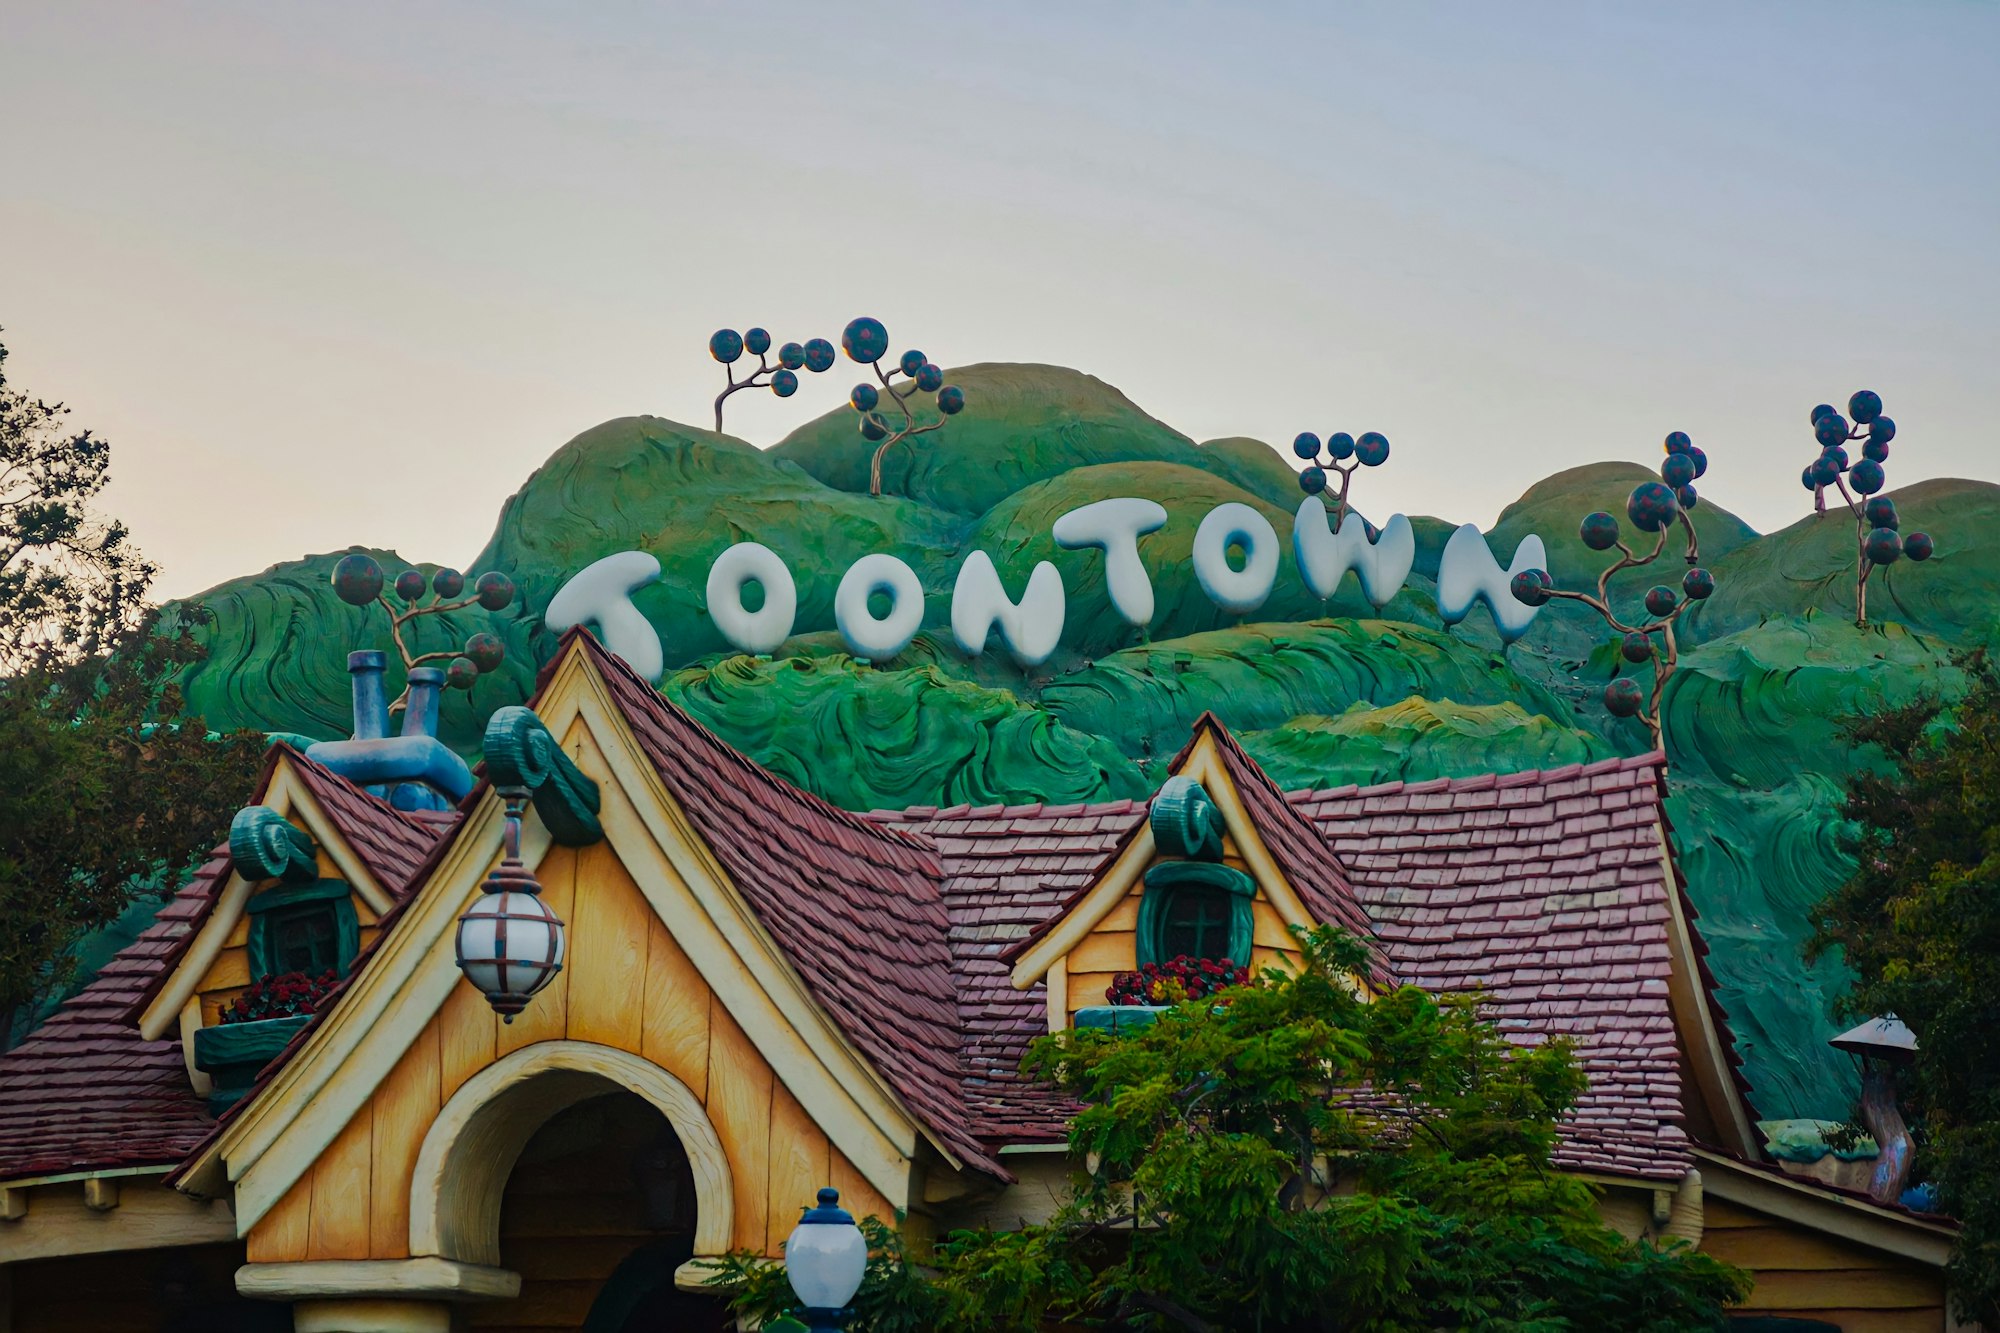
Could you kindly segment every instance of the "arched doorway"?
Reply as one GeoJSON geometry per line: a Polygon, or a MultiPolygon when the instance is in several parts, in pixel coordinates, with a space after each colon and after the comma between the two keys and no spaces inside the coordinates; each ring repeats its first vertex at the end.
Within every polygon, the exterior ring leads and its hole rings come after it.
{"type": "Polygon", "coordinates": [[[522,1274],[522,1293],[514,1300],[468,1308],[466,1326],[480,1331],[579,1328],[586,1333],[653,1333],[657,1330],[718,1333],[733,1327],[720,1300],[677,1290],[673,1272],[694,1255],[698,1204],[688,1157],[666,1116],[638,1095],[609,1087],[554,1114],[528,1138],[505,1182],[499,1216],[500,1265],[522,1274]]]}

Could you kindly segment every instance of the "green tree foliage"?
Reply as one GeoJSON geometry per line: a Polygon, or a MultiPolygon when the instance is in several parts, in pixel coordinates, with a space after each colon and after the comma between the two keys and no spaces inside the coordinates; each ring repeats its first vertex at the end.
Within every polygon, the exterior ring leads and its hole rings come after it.
{"type": "Polygon", "coordinates": [[[66,431],[67,407],[38,400],[9,386],[5,374],[6,348],[0,344],[0,672],[11,672],[49,657],[69,661],[103,650],[108,636],[131,627],[143,612],[142,594],[156,571],[129,543],[125,525],[95,516],[89,507],[108,481],[110,445],[87,430],[66,431]]]}
{"type": "Polygon", "coordinates": [[[1855,739],[1878,746],[1892,764],[1851,779],[1845,813],[1853,823],[1857,872],[1815,911],[1813,952],[1841,949],[1858,979],[1844,1006],[1852,1016],[1894,1013],[1916,1033],[1919,1051],[1901,1089],[1920,1146],[1919,1177],[1935,1178],[1941,1203],[1964,1227],[1949,1275],[1962,1317],[2000,1328],[2000,672],[1981,654],[1966,661],[1972,689],[1949,713],[1933,700],[1880,713],[1855,727],[1855,739]]]}
{"type": "Polygon", "coordinates": [[[59,427],[64,410],[13,391],[0,377],[0,1050],[11,1044],[25,1013],[70,982],[77,944],[123,912],[139,892],[171,890],[194,860],[218,842],[255,773],[263,739],[252,732],[213,739],[198,718],[184,717],[181,696],[166,680],[199,655],[190,631],[160,636],[143,596],[154,569],[127,544],[124,526],[94,517],[87,506],[108,477],[109,446],[86,431],[65,435],[59,427]]]}
{"type": "MultiPolygon", "coordinates": [[[[1476,1003],[1401,988],[1364,1000],[1348,980],[1366,967],[1366,952],[1350,937],[1330,928],[1302,937],[1308,964],[1296,977],[1276,970],[1215,1000],[1181,1004],[1139,1033],[1067,1032],[1038,1041],[1028,1066],[1084,1103],[1070,1134],[1074,1155],[1089,1166],[1052,1220],[1009,1233],[955,1232],[936,1250],[934,1279],[911,1284],[906,1264],[883,1265],[941,1327],[1032,1331],[1054,1321],[1101,1329],[1317,1333],[1336,1330],[1679,1330],[1720,1328],[1723,1308],[1747,1289],[1743,1275],[1700,1253],[1629,1242],[1599,1222],[1590,1187],[1551,1168],[1557,1123],[1585,1086],[1567,1046],[1513,1047],[1480,1017],[1476,1003]]],[[[783,1304],[781,1283],[769,1282],[740,1308],[769,1313],[783,1304]]]]}

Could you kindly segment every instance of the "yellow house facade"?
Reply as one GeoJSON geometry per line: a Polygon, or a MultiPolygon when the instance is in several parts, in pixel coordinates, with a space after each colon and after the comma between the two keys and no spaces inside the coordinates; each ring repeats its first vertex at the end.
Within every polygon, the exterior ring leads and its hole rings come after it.
{"type": "Polygon", "coordinates": [[[583,633],[573,633],[545,672],[531,709],[591,805],[580,820],[516,802],[520,859],[565,930],[561,966],[517,1014],[504,1016],[460,974],[454,937],[506,853],[510,804],[485,784],[452,811],[407,813],[281,746],[250,799],[277,859],[221,848],[140,941],[0,1066],[0,1329],[296,1329],[301,1331],[728,1328],[701,1261],[738,1249],[773,1257],[818,1187],[921,1238],[961,1225],[1010,1226],[1048,1214],[1063,1187],[1065,1103],[1018,1072],[1035,1034],[1103,1021],[1115,976],[1175,953],[1282,966],[1296,927],[1338,922],[1373,942],[1378,980],[1484,993],[1510,1037],[1574,1039],[1592,1083],[1559,1148],[1558,1163],[1600,1186],[1606,1219],[1629,1234],[1694,1243],[1758,1274],[1748,1313],[1806,1328],[1944,1330],[1949,1224],[1800,1179],[1767,1160],[1672,857],[1657,756],[1565,770],[1373,789],[1282,793],[1218,724],[1201,722],[1159,799],[1088,806],[842,812],[779,780],[696,725],[583,633]],[[231,1018],[255,984],[324,965],[338,983],[309,1015],[244,1024],[231,1018]]]}

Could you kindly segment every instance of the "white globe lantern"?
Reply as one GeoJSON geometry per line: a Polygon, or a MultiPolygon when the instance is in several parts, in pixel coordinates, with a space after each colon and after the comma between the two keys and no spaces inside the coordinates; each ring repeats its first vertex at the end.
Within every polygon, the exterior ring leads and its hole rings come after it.
{"type": "Polygon", "coordinates": [[[487,892],[458,920],[457,959],[464,976],[508,1022],[561,969],[565,946],[564,925],[538,895],[519,891],[487,892]]]}
{"type": "Polygon", "coordinates": [[[836,1333],[839,1318],[860,1287],[865,1275],[868,1255],[866,1240],[851,1214],[838,1206],[839,1192],[831,1187],[818,1190],[818,1206],[806,1210],[784,1246],[784,1263],[792,1288],[806,1307],[804,1314],[813,1333],[836,1333]]]}
{"type": "Polygon", "coordinates": [[[565,946],[564,924],[539,896],[540,885],[519,858],[520,820],[527,793],[510,790],[503,793],[506,799],[503,860],[487,877],[481,896],[458,921],[455,959],[467,981],[482,992],[491,1006],[508,1023],[562,968],[565,946]]]}

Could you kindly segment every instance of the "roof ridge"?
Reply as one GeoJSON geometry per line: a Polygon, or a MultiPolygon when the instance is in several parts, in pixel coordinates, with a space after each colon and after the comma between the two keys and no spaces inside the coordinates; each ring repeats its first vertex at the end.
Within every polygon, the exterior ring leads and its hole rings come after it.
{"type": "Polygon", "coordinates": [[[1402,778],[1369,785],[1350,783],[1332,787],[1290,789],[1283,794],[1293,804],[1331,798],[1369,797],[1403,793],[1427,794],[1439,791],[1483,790],[1491,786],[1506,787],[1527,786],[1616,771],[1664,770],[1668,757],[1657,748],[1634,756],[1614,756],[1585,764],[1573,763],[1551,768],[1536,768],[1433,778],[1412,782],[1402,778]]]}
{"type": "MultiPolygon", "coordinates": [[[[717,751],[732,768],[745,773],[761,786],[792,799],[802,799],[849,828],[898,847],[909,848],[917,846],[907,836],[857,812],[847,810],[802,787],[790,783],[733,746],[650,683],[645,681],[624,661],[611,652],[581,624],[563,634],[564,647],[573,641],[582,642],[585,651],[601,670],[613,670],[626,677],[628,684],[640,690],[643,696],[679,723],[692,729],[707,746],[717,751]]],[[[539,689],[528,705],[532,708],[540,694],[539,689]]]]}

